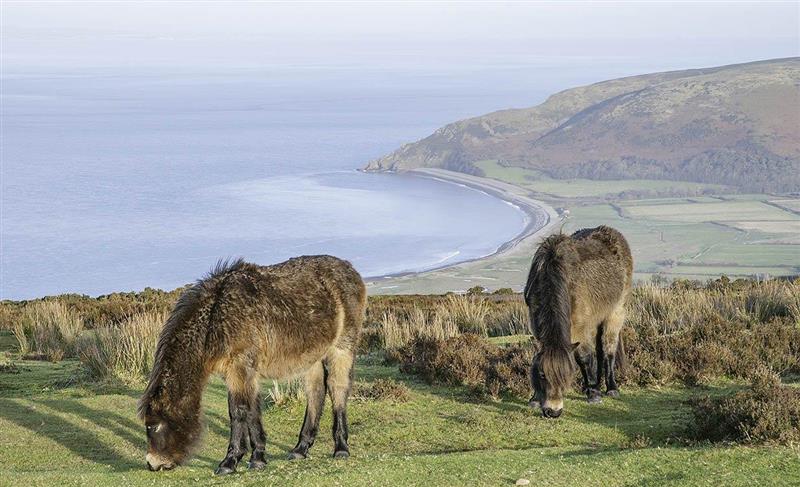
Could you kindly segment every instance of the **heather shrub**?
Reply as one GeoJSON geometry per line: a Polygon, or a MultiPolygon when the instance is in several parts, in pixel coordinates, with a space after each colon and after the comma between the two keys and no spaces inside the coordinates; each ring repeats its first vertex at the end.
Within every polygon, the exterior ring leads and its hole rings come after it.
{"type": "Polygon", "coordinates": [[[749,389],[720,397],[704,397],[693,400],[692,405],[695,425],[690,435],[697,439],[713,441],[725,441],[747,443],[759,443],[768,442],[787,443],[800,441],[800,389],[782,385],[779,376],[765,367],[761,367],[754,377],[749,389]]]}
{"type": "Polygon", "coordinates": [[[481,392],[485,392],[496,398],[506,391],[523,397],[529,394],[528,372],[534,351],[533,346],[500,348],[482,337],[474,334],[464,334],[443,340],[419,337],[398,351],[401,372],[413,374],[430,383],[461,385],[481,392]]]}

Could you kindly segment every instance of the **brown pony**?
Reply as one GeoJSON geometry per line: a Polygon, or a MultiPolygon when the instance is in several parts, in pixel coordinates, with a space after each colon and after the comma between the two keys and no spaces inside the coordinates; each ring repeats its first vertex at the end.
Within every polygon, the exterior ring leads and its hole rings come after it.
{"type": "Polygon", "coordinates": [[[545,239],[534,256],[524,291],[525,300],[528,306],[534,335],[540,343],[542,350],[534,357],[530,378],[534,393],[529,404],[541,408],[543,416],[555,418],[562,414],[564,393],[571,386],[574,375],[573,355],[579,366],[583,380],[583,389],[590,403],[601,403],[601,381],[605,378],[608,395],[614,397],[619,395],[614,368],[624,361],[624,350],[619,334],[625,318],[625,305],[631,290],[633,261],[628,243],[620,232],[610,227],[600,226],[592,229],[582,229],[569,236],[558,234],[545,239]]]}
{"type": "Polygon", "coordinates": [[[187,461],[201,436],[201,396],[211,373],[220,373],[226,382],[231,430],[227,454],[214,473],[231,474],[246,451],[253,449],[248,468],[257,469],[266,466],[265,451],[266,437],[261,423],[259,377],[282,379],[304,374],[307,406],[298,444],[290,451],[289,458],[305,458],[315,439],[326,395],[330,393],[334,413],[333,432],[335,457],[349,457],[346,406],[352,383],[354,355],[365,311],[366,293],[362,279],[348,262],[329,256],[305,256],[267,267],[242,262],[221,263],[206,277],[183,293],[165,325],[159,339],[149,383],[139,403],[139,416],[145,422],[148,441],[147,465],[150,470],[170,469],[187,461]]]}

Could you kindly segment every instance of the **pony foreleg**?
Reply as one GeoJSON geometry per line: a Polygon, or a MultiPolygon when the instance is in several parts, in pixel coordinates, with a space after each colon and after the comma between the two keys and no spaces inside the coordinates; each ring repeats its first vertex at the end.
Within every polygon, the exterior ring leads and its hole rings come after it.
{"type": "Polygon", "coordinates": [[[253,450],[248,467],[251,469],[260,469],[266,466],[266,458],[265,454],[266,442],[266,435],[263,429],[261,417],[261,399],[259,394],[256,394],[250,406],[247,421],[248,423],[249,437],[253,450]]]}
{"type": "Polygon", "coordinates": [[[597,360],[593,350],[589,347],[579,346],[575,353],[575,357],[580,369],[583,381],[583,392],[586,394],[588,402],[592,404],[602,402],[599,381],[597,378],[598,374],[597,360]]]}
{"type": "Polygon", "coordinates": [[[235,392],[229,391],[228,398],[230,425],[230,440],[226,456],[221,462],[214,474],[223,475],[235,472],[236,467],[243,456],[249,449],[250,445],[249,427],[247,422],[250,409],[248,402],[235,392]]]}
{"type": "Polygon", "coordinates": [[[307,457],[308,451],[314,442],[318,431],[319,423],[325,402],[326,390],[325,372],[322,362],[316,362],[307,372],[305,378],[305,392],[307,400],[307,404],[304,421],[299,435],[298,444],[289,452],[289,459],[302,459],[307,457]]]}

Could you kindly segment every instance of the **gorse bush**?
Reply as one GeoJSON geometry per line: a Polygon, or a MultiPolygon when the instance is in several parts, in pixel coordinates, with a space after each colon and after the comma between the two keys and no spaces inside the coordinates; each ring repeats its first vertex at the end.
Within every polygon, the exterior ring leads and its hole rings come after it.
{"type": "Polygon", "coordinates": [[[97,329],[87,333],[80,341],[80,360],[94,377],[105,379],[115,379],[129,385],[139,385],[145,382],[152,367],[158,338],[168,315],[164,312],[137,314],[116,325],[97,329]]]}

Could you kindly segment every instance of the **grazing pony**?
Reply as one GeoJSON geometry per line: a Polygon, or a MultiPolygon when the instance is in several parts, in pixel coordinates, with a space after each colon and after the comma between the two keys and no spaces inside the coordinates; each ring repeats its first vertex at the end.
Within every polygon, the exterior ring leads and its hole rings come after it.
{"type": "Polygon", "coordinates": [[[162,330],[157,346],[154,367],[138,408],[140,418],[145,422],[148,441],[147,465],[150,470],[171,469],[187,461],[201,436],[201,396],[211,373],[218,373],[224,378],[228,391],[228,403],[231,428],[227,454],[214,473],[221,474],[234,472],[239,461],[248,450],[253,449],[248,468],[257,469],[266,466],[265,449],[266,438],[261,422],[259,377],[282,379],[304,374],[307,405],[298,443],[290,453],[290,458],[305,458],[315,439],[326,395],[330,394],[333,405],[334,457],[349,457],[346,406],[352,383],[354,356],[365,310],[366,292],[362,279],[348,262],[329,256],[303,256],[273,266],[259,266],[240,261],[219,264],[210,274],[183,293],[162,330]]]}
{"type": "Polygon", "coordinates": [[[625,318],[625,305],[631,290],[633,262],[629,246],[622,234],[613,228],[600,226],[596,228],[578,230],[570,236],[559,234],[545,239],[534,256],[524,291],[524,297],[529,310],[533,332],[541,346],[532,363],[530,378],[533,390],[530,406],[540,407],[544,417],[559,417],[563,408],[563,398],[574,377],[573,355],[581,371],[584,391],[590,403],[601,403],[601,384],[604,377],[608,396],[619,396],[614,367],[624,362],[624,349],[619,335],[625,318]]]}

